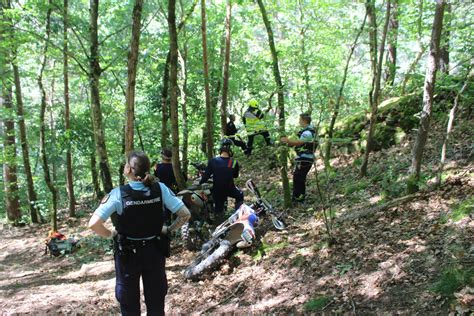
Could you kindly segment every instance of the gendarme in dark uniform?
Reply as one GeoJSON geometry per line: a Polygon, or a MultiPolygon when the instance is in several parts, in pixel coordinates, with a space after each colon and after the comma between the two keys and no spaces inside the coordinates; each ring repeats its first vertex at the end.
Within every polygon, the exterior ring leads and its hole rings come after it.
{"type": "Polygon", "coordinates": [[[103,199],[100,205],[95,211],[89,223],[89,227],[100,236],[114,238],[114,256],[116,275],[116,286],[115,293],[120,305],[122,315],[140,315],[140,277],[143,282],[145,300],[148,315],[164,315],[164,303],[168,288],[165,270],[165,257],[169,255],[169,245],[166,235],[180,227],[189,217],[189,213],[182,201],[175,197],[168,187],[161,183],[155,182],[147,174],[151,165],[148,158],[144,153],[132,152],[129,156],[124,173],[129,178],[129,183],[114,189],[103,199]],[[177,219],[169,226],[163,226],[163,207],[178,215],[177,219]],[[105,227],[104,223],[110,216],[116,228],[111,231],[105,227]]]}
{"type": "Polygon", "coordinates": [[[304,202],[306,195],[306,181],[307,175],[311,168],[315,158],[314,152],[317,146],[316,133],[311,121],[311,117],[307,114],[301,114],[299,123],[302,128],[297,135],[298,139],[289,139],[286,137],[281,138],[282,142],[294,147],[297,155],[295,163],[295,167],[293,175],[293,189],[292,198],[293,202],[304,202]]]}

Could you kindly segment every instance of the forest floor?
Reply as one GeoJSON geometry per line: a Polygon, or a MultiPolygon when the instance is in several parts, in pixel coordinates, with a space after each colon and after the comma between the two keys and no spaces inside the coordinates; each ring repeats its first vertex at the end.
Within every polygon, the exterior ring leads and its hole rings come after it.
{"type": "MultiPolygon", "coordinates": [[[[231,313],[344,313],[365,315],[370,314],[430,314],[467,313],[474,310],[474,223],[473,219],[474,173],[473,122],[466,121],[454,133],[448,154],[449,161],[443,176],[444,183],[439,189],[429,185],[411,199],[381,210],[380,205],[404,195],[404,180],[410,161],[410,139],[406,139],[400,145],[372,154],[368,179],[360,180],[356,177],[360,160],[356,155],[342,155],[332,161],[335,170],[326,175],[319,164],[320,186],[330,199],[331,210],[335,215],[333,230],[334,244],[328,245],[321,206],[316,190],[314,169],[309,176],[308,192],[313,201],[285,211],[286,231],[277,232],[264,225],[257,231],[263,241],[247,250],[235,253],[231,259],[211,275],[198,282],[185,281],[181,273],[196,255],[175,243],[172,256],[167,262],[169,290],[166,300],[166,310],[172,314],[231,313]]],[[[118,305],[114,296],[115,277],[112,256],[105,241],[92,236],[85,226],[96,204],[81,203],[77,219],[67,219],[65,211],[60,212],[60,233],[84,239],[83,246],[76,254],[55,258],[44,254],[44,240],[48,233],[47,225],[32,225],[24,227],[3,226],[0,230],[0,310],[2,314],[45,313],[76,314],[119,313],[118,305]]],[[[253,178],[266,197],[278,207],[281,203],[279,172],[275,169],[270,170],[273,161],[264,157],[266,149],[261,149],[250,159],[244,161],[240,185],[248,178],[253,178]]],[[[428,176],[428,184],[438,160],[442,127],[435,127],[427,146],[423,173],[428,176]]]]}

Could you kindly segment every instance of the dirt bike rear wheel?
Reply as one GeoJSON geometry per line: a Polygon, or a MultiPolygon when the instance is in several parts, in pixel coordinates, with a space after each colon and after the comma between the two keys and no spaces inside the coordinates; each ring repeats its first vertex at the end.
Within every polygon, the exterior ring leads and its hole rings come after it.
{"type": "Polygon", "coordinates": [[[222,240],[221,242],[215,245],[199,255],[184,271],[184,278],[194,280],[198,278],[203,274],[210,271],[218,265],[222,259],[226,258],[229,255],[233,248],[230,242],[226,240],[222,240]]]}

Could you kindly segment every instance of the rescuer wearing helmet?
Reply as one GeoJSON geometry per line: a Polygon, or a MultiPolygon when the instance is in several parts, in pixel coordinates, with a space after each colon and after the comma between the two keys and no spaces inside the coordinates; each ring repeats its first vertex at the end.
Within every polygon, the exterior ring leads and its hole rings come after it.
{"type": "Polygon", "coordinates": [[[243,192],[236,187],[233,179],[239,177],[239,163],[232,157],[233,153],[231,148],[233,143],[230,139],[224,138],[220,143],[219,155],[209,161],[204,174],[200,180],[200,184],[205,183],[212,175],[213,179],[213,185],[212,194],[215,206],[214,209],[216,220],[221,221],[224,217],[224,205],[227,200],[227,197],[231,197],[235,199],[235,210],[243,203],[243,192]]]}
{"type": "Polygon", "coordinates": [[[271,145],[271,142],[269,132],[265,129],[264,118],[264,113],[258,108],[258,100],[252,99],[248,102],[249,106],[243,117],[243,121],[245,125],[248,134],[248,138],[246,155],[250,155],[252,151],[253,142],[255,136],[259,135],[263,136],[267,145],[271,145]]]}

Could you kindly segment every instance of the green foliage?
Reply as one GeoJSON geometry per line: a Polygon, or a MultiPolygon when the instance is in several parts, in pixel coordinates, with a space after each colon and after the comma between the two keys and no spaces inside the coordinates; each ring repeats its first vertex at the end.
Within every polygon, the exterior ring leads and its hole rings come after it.
{"type": "Polygon", "coordinates": [[[460,220],[472,214],[474,210],[474,196],[471,196],[461,202],[457,205],[455,207],[451,212],[450,214],[450,218],[455,222],[460,220]]]}
{"type": "Polygon", "coordinates": [[[452,267],[447,267],[442,273],[439,279],[431,288],[431,290],[444,296],[448,297],[452,297],[455,292],[459,290],[463,287],[467,285],[471,286],[474,284],[473,280],[474,276],[474,268],[452,267]]]}
{"type": "Polygon", "coordinates": [[[405,175],[397,168],[390,165],[386,168],[384,168],[384,171],[380,174],[381,178],[380,182],[382,199],[384,200],[398,197],[402,195],[405,190],[405,185],[400,179],[405,175]]]}
{"type": "Polygon", "coordinates": [[[335,267],[337,271],[336,273],[340,276],[344,275],[345,274],[351,270],[353,270],[352,269],[354,265],[351,261],[350,263],[337,264],[335,267]]]}
{"type": "Polygon", "coordinates": [[[262,240],[259,246],[255,252],[252,256],[253,260],[258,261],[260,261],[263,257],[264,256],[272,251],[285,248],[289,245],[287,241],[283,241],[279,243],[271,244],[267,244],[262,238],[262,240]]]}
{"type": "MultiPolygon", "coordinates": [[[[325,135],[339,90],[349,47],[359,29],[365,9],[363,2],[324,1],[266,1],[267,10],[272,21],[284,87],[286,131],[297,130],[299,113],[312,110],[314,123],[321,119],[320,134],[325,135]]],[[[56,3],[53,8],[51,39],[44,79],[49,101],[46,116],[52,122],[46,126],[48,160],[56,172],[55,183],[59,190],[60,208],[67,205],[65,185],[65,149],[70,148],[73,155],[73,177],[77,199],[93,195],[91,155],[95,152],[91,122],[89,80],[85,72],[89,66],[89,5],[87,1],[69,1],[69,53],[71,129],[65,130],[62,72],[62,3],[56,3]]],[[[250,0],[233,2],[229,99],[229,111],[237,115],[237,125],[241,124],[241,117],[251,96],[259,100],[262,110],[267,110],[267,123],[272,136],[278,135],[275,86],[265,29],[257,5],[250,0]]],[[[47,217],[51,198],[44,181],[39,156],[39,104],[37,76],[44,45],[47,2],[27,0],[20,3],[12,1],[12,10],[5,10],[5,16],[12,19],[15,31],[3,27],[5,34],[0,42],[0,67],[6,67],[11,50],[16,49],[22,87],[27,137],[30,147],[30,156],[41,213],[47,217]]],[[[114,185],[118,184],[120,165],[123,161],[122,142],[127,74],[127,53],[130,40],[130,25],[133,2],[108,1],[100,4],[99,50],[102,73],[100,81],[101,104],[107,151],[114,185]]],[[[138,137],[139,129],[145,150],[154,161],[159,158],[161,135],[163,72],[169,46],[166,13],[161,2],[151,1],[144,4],[135,105],[135,148],[140,148],[138,137]]],[[[206,157],[200,148],[205,115],[202,68],[201,23],[198,4],[179,34],[180,55],[186,60],[186,70],[180,64],[179,85],[179,104],[187,103],[189,144],[187,151],[189,161],[205,161],[206,157]],[[183,87],[185,70],[187,87],[183,87]]],[[[353,151],[360,151],[364,142],[363,134],[368,125],[367,110],[367,97],[371,81],[369,53],[363,33],[354,53],[343,94],[334,139],[335,147],[347,146],[353,151]]],[[[412,94],[395,99],[381,105],[375,135],[377,147],[384,148],[396,143],[418,125],[424,72],[421,62],[411,75],[407,88],[412,94]]],[[[225,1],[209,3],[207,32],[212,95],[214,99],[214,137],[219,139],[219,109],[221,92],[216,88],[222,80],[222,40],[225,11],[225,1]]],[[[400,9],[399,51],[405,56],[396,69],[405,69],[417,53],[417,47],[411,45],[420,35],[423,42],[429,38],[435,4],[425,2],[419,31],[417,21],[419,15],[417,3],[407,2],[400,9]]],[[[459,4],[452,22],[452,63],[460,73],[465,73],[469,59],[473,54],[470,27],[473,17],[456,12],[467,12],[465,4],[459,4]]],[[[436,87],[435,117],[443,118],[455,91],[459,91],[462,81],[454,76],[440,75],[436,87]]],[[[20,155],[10,154],[4,158],[16,160],[18,167],[20,195],[24,215],[26,211],[26,181],[20,155]]],[[[194,1],[184,0],[177,5],[177,20],[181,21],[194,1]]],[[[280,165],[275,159],[267,159],[261,170],[280,165]]],[[[179,117],[181,145],[184,136],[181,105],[179,117]]],[[[348,193],[363,189],[363,183],[345,189],[348,193]]],[[[269,153],[266,146],[261,146],[268,156],[279,155],[281,148],[269,153]]],[[[16,118],[15,111],[1,112],[3,117],[16,118]]],[[[328,179],[321,178],[323,187],[335,178],[330,173],[328,179]]],[[[473,103],[468,90],[462,102],[473,103]]],[[[387,188],[388,195],[396,195],[395,188],[387,188]]],[[[256,138],[256,147],[263,145],[262,139],[256,138]]],[[[7,22],[3,18],[0,22],[4,27],[7,22]]],[[[389,92],[396,94],[398,87],[389,92]]],[[[281,192],[276,186],[274,192],[281,192]]]]}
{"type": "Polygon", "coordinates": [[[110,239],[106,239],[102,237],[94,235],[90,235],[80,240],[80,246],[78,250],[72,254],[76,259],[82,263],[87,263],[92,262],[100,257],[97,255],[103,255],[104,253],[109,254],[113,254],[112,243],[110,239]]]}
{"type": "Polygon", "coordinates": [[[291,261],[291,266],[294,267],[301,267],[306,261],[304,256],[300,254],[297,254],[291,261]]]}
{"type": "Polygon", "coordinates": [[[366,189],[369,184],[368,180],[364,178],[365,179],[361,179],[355,182],[349,182],[344,188],[344,194],[348,195],[353,193],[356,192],[366,189]]]}
{"type": "Polygon", "coordinates": [[[320,296],[322,297],[318,297],[311,299],[304,304],[304,310],[307,312],[319,311],[323,309],[326,305],[330,303],[332,299],[330,297],[324,296],[320,296]]]}
{"type": "Polygon", "coordinates": [[[419,183],[420,181],[416,179],[416,175],[411,175],[407,178],[406,182],[407,188],[407,194],[411,194],[417,192],[419,189],[419,183]]]}

